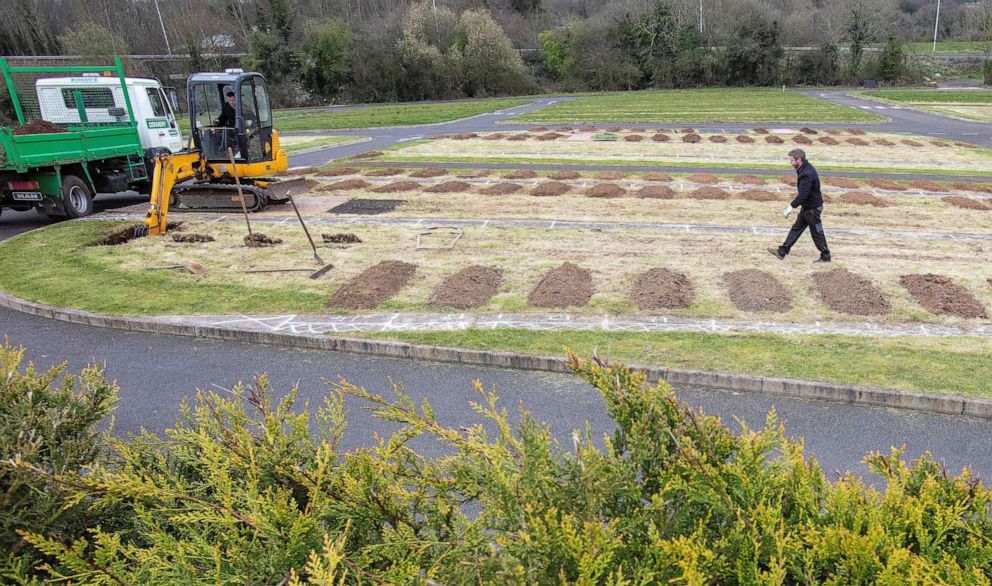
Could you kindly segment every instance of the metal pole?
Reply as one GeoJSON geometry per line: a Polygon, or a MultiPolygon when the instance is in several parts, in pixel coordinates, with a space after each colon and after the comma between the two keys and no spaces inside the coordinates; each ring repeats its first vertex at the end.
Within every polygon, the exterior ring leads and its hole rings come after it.
{"type": "Polygon", "coordinates": [[[934,31],[933,40],[932,53],[936,53],[936,47],[938,27],[939,17],[940,4],[940,0],[937,0],[937,8],[935,18],[934,31]]]}
{"type": "Polygon", "coordinates": [[[157,12],[164,39],[167,47],[167,52],[171,55],[172,53],[170,44],[166,32],[163,19],[160,11],[159,4],[158,0],[154,0],[155,7],[157,12]]]}

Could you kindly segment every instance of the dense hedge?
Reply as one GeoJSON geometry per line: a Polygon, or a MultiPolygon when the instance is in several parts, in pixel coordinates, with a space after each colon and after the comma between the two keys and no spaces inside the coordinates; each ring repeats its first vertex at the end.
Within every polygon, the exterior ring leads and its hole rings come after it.
{"type": "MultiPolygon", "coordinates": [[[[79,584],[495,584],[989,584],[992,573],[992,528],[989,491],[967,473],[951,478],[930,456],[905,464],[899,452],[867,455],[866,462],[889,483],[882,494],[850,475],[831,483],[798,441],[788,438],[773,411],[762,429],[729,430],[717,419],[692,410],[678,400],[665,382],[653,387],[626,367],[570,357],[572,369],[599,390],[617,427],[611,437],[594,438],[589,431],[575,431],[568,445],[558,445],[547,426],[523,411],[511,421],[494,394],[477,385],[479,423],[464,427],[439,423],[430,404],[417,403],[397,387],[388,400],[343,381],[333,384],[321,405],[297,405],[295,390],[277,401],[264,376],[227,394],[200,392],[165,437],[105,438],[103,457],[76,470],[51,466],[4,446],[4,473],[30,473],[46,508],[85,504],[86,533],[13,518],[11,507],[2,507],[4,538],[10,544],[12,526],[24,540],[5,568],[7,581],[61,580],[79,584]],[[340,442],[346,426],[345,395],[369,404],[378,417],[396,423],[397,431],[368,449],[341,450],[340,442]],[[411,445],[431,440],[446,446],[446,457],[424,458],[411,445]]],[[[18,352],[3,348],[2,404],[6,435],[26,432],[19,418],[36,422],[52,401],[24,400],[24,395],[63,397],[46,375],[16,371],[18,352]]],[[[74,402],[93,405],[95,388],[110,389],[85,375],[74,402]]],[[[92,416],[80,416],[74,425],[92,425],[92,416]]]]}

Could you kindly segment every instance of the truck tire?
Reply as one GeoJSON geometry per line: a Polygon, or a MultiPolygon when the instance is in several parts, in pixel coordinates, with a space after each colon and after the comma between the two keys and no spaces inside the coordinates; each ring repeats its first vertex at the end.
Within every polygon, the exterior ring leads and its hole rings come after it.
{"type": "Polygon", "coordinates": [[[89,188],[85,182],[77,176],[68,174],[63,176],[62,185],[62,199],[65,215],[69,219],[79,218],[89,215],[93,212],[93,198],[89,188]]]}

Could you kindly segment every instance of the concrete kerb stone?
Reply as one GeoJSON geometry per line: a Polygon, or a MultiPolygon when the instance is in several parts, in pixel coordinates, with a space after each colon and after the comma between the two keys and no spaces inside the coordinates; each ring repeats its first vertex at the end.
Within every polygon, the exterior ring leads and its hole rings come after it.
{"type": "MultiPolygon", "coordinates": [[[[499,351],[487,351],[344,337],[252,331],[212,326],[200,326],[171,322],[167,320],[109,316],[95,313],[54,307],[25,300],[0,291],[0,306],[17,311],[67,322],[139,332],[206,338],[310,349],[367,354],[398,358],[561,373],[569,372],[566,358],[554,356],[538,356],[499,351]]],[[[674,386],[694,386],[742,392],[752,392],[800,398],[824,400],[992,419],[992,399],[924,393],[814,381],[641,365],[631,365],[633,369],[642,371],[653,384],[662,379],[674,386]]]]}

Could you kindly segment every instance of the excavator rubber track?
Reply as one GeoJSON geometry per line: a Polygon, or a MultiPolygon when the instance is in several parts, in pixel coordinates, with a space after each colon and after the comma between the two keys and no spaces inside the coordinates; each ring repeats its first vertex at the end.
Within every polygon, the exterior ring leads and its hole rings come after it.
{"type": "MultiPolygon", "coordinates": [[[[176,186],[172,192],[182,207],[194,211],[215,211],[220,212],[241,211],[242,209],[237,185],[222,183],[194,183],[176,186]]],[[[245,199],[245,206],[249,212],[259,212],[269,204],[286,203],[290,195],[306,189],[305,181],[300,177],[288,180],[268,182],[265,188],[256,185],[242,184],[241,189],[245,199]]]]}

